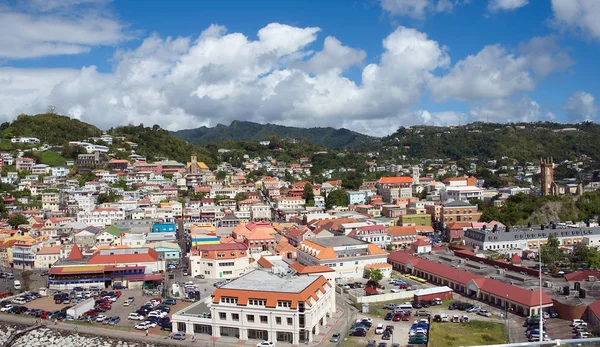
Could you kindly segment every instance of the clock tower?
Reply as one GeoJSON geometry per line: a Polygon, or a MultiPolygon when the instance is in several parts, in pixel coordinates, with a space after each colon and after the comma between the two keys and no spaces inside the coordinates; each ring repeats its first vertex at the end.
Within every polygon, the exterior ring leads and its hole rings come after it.
{"type": "Polygon", "coordinates": [[[554,182],[554,168],[555,168],[552,157],[546,158],[541,157],[540,160],[541,188],[541,192],[542,196],[557,195],[556,186],[554,182]]]}

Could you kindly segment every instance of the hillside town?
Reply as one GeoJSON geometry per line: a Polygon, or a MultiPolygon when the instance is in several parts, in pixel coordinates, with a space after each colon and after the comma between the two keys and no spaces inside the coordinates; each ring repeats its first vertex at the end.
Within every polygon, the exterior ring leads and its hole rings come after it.
{"type": "MultiPolygon", "coordinates": [[[[364,180],[357,189],[348,189],[343,179],[327,179],[336,171],[353,171],[348,167],[333,169],[320,184],[305,180],[312,168],[311,157],[301,157],[294,163],[282,163],[270,157],[247,158],[238,168],[224,161],[212,169],[192,153],[187,163],[161,158],[151,161],[135,152],[137,143],[105,134],[101,137],[69,142],[69,146],[80,147],[85,151],[64,166],[41,165],[23,151],[2,153],[3,217],[0,227],[0,267],[9,274],[22,272],[24,290],[31,290],[27,274],[44,273],[45,289],[56,292],[92,288],[149,291],[165,297],[181,298],[194,304],[172,315],[167,330],[184,335],[206,334],[213,337],[286,342],[294,345],[317,342],[342,307],[339,296],[346,292],[354,305],[404,298],[419,303],[438,298],[466,297],[517,316],[530,317],[550,313],[566,320],[584,319],[590,327],[600,327],[600,293],[592,287],[600,273],[583,262],[579,268],[536,263],[542,245],[557,241],[557,249],[564,254],[575,254],[582,244],[595,252],[600,245],[598,218],[575,221],[558,220],[538,225],[506,225],[497,220],[484,221],[478,203],[484,202],[499,209],[513,196],[577,196],[597,190],[597,183],[554,179],[556,165],[551,158],[541,158],[539,162],[491,169],[492,173],[513,170],[525,184],[495,188],[472,174],[476,163],[467,169],[444,159],[423,160],[409,165],[378,165],[376,161],[368,162],[368,171],[382,173],[377,180],[364,180]],[[127,159],[113,159],[109,147],[96,142],[112,145],[115,141],[126,142],[131,153],[127,159]],[[194,280],[215,284],[210,292],[202,292],[194,280]],[[263,326],[275,314],[276,328],[263,326]],[[538,286],[537,275],[544,276],[544,289],[538,286]],[[541,184],[533,185],[533,176],[538,175],[541,184]],[[380,284],[390,281],[394,289],[380,284]]],[[[36,147],[33,151],[52,150],[36,138],[22,137],[10,141],[36,147]]],[[[576,169],[579,163],[559,163],[576,169]]]]}

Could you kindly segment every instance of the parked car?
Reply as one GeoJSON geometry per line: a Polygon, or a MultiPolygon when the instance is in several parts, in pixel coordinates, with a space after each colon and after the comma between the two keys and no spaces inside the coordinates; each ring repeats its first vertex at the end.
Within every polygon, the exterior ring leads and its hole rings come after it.
{"type": "Polygon", "coordinates": [[[341,338],[341,334],[339,333],[334,333],[330,339],[330,342],[334,342],[335,343],[339,342],[340,338],[341,338]]]}
{"type": "Polygon", "coordinates": [[[358,328],[350,333],[351,336],[356,336],[365,337],[367,335],[367,331],[366,330],[362,328],[358,328]]]}
{"type": "Polygon", "coordinates": [[[580,319],[573,319],[572,323],[569,325],[573,326],[577,326],[582,325],[587,326],[587,324],[584,320],[580,319]]]}
{"type": "Polygon", "coordinates": [[[138,314],[140,313],[133,312],[128,315],[128,320],[143,320],[145,319],[144,315],[138,314]]]}
{"type": "Polygon", "coordinates": [[[275,347],[275,343],[270,341],[264,341],[256,344],[256,347],[275,347]]]}
{"type": "Polygon", "coordinates": [[[176,305],[176,303],[177,303],[175,299],[166,299],[163,303],[163,304],[168,305],[176,305]]]}
{"type": "Polygon", "coordinates": [[[431,314],[431,312],[427,310],[418,310],[417,312],[416,310],[415,316],[430,316],[431,314]]]}
{"type": "Polygon", "coordinates": [[[108,319],[108,317],[104,315],[98,315],[96,318],[96,322],[102,323],[104,320],[108,319]]]}
{"type": "Polygon", "coordinates": [[[383,334],[384,332],[384,328],[383,324],[379,323],[381,324],[378,324],[375,330],[375,334],[383,334]]]}
{"type": "Polygon", "coordinates": [[[392,320],[394,316],[395,315],[391,312],[388,312],[385,317],[384,320],[392,320]]]}
{"type": "Polygon", "coordinates": [[[184,332],[177,332],[171,335],[171,339],[178,340],[185,340],[186,338],[186,336],[184,332]]]}
{"type": "Polygon", "coordinates": [[[165,323],[159,326],[161,327],[160,330],[162,330],[171,331],[172,329],[172,323],[170,322],[166,322],[168,323],[165,323]]]}
{"type": "Polygon", "coordinates": [[[13,308],[13,305],[12,304],[8,304],[6,305],[0,309],[1,312],[7,312],[13,308]]]}
{"type": "Polygon", "coordinates": [[[385,304],[383,307],[384,309],[388,309],[392,310],[396,308],[396,304],[392,303],[387,303],[389,304],[385,304]]]}
{"type": "Polygon", "coordinates": [[[120,317],[116,316],[111,317],[108,321],[108,325],[112,325],[111,326],[118,324],[120,321],[120,317]]]}
{"type": "Polygon", "coordinates": [[[476,305],[474,306],[473,306],[467,309],[466,312],[477,312],[482,309],[481,308],[481,307],[477,305],[476,305]]]}
{"type": "Polygon", "coordinates": [[[483,316],[487,317],[491,317],[492,314],[488,311],[484,309],[481,309],[481,310],[477,312],[477,314],[483,316]]]}
{"type": "Polygon", "coordinates": [[[403,316],[404,315],[400,312],[399,312],[395,314],[392,319],[394,321],[398,321],[402,320],[403,316]]]}

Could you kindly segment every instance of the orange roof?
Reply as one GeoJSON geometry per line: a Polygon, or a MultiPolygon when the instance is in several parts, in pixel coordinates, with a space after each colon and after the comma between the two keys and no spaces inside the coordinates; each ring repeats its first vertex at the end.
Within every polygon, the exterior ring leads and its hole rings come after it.
{"type": "Polygon", "coordinates": [[[56,254],[59,254],[62,248],[62,246],[48,246],[50,247],[45,247],[41,249],[37,252],[37,255],[56,254]]]}
{"type": "Polygon", "coordinates": [[[304,240],[299,248],[320,260],[327,259],[337,259],[337,255],[332,247],[328,247],[326,248],[313,242],[310,240],[304,240]],[[307,247],[313,248],[311,252],[307,248],[307,247]]]}
{"type": "Polygon", "coordinates": [[[276,247],[276,249],[275,250],[281,254],[285,254],[286,253],[291,252],[293,253],[297,251],[297,250],[295,247],[288,243],[287,242],[283,243],[280,242],[276,247]]]}
{"type": "Polygon", "coordinates": [[[69,255],[67,258],[69,260],[80,260],[84,258],[80,248],[79,247],[76,243],[73,246],[69,255]]]}
{"type": "Polygon", "coordinates": [[[272,268],[275,266],[272,263],[265,258],[263,257],[262,257],[257,261],[258,265],[259,265],[264,268],[272,268]]]}
{"type": "Polygon", "coordinates": [[[406,176],[397,176],[393,177],[381,177],[378,182],[378,183],[383,184],[389,184],[408,183],[412,183],[412,177],[406,176]]]}
{"type": "Polygon", "coordinates": [[[269,233],[263,229],[258,229],[245,237],[248,240],[269,240],[274,239],[273,235],[269,233]]]}
{"type": "Polygon", "coordinates": [[[329,267],[321,265],[313,266],[304,266],[298,263],[294,263],[288,266],[299,274],[310,274],[328,272],[335,272],[335,270],[334,270],[329,267]]]}
{"type": "Polygon", "coordinates": [[[387,233],[394,237],[397,236],[405,236],[416,235],[416,228],[413,226],[394,226],[386,228],[387,233]]]}
{"type": "Polygon", "coordinates": [[[153,262],[157,261],[158,256],[157,252],[153,249],[149,247],[148,253],[134,254],[122,254],[104,255],[96,254],[88,260],[87,264],[106,264],[129,263],[134,263],[153,262]]]}
{"type": "Polygon", "coordinates": [[[380,263],[376,264],[369,264],[365,265],[365,268],[368,269],[382,269],[391,268],[392,266],[391,264],[385,263],[380,263]]]}
{"type": "Polygon", "coordinates": [[[324,276],[319,276],[319,278],[299,293],[291,293],[247,290],[232,289],[218,288],[212,293],[213,303],[217,304],[221,301],[221,297],[232,297],[237,298],[237,305],[247,305],[249,299],[261,299],[266,300],[266,307],[274,308],[277,307],[277,301],[291,301],[291,309],[296,309],[299,302],[304,302],[309,306],[313,306],[309,300],[312,297],[316,302],[319,298],[315,292],[320,291],[324,294],[327,290],[323,287],[329,287],[331,286],[324,276]]]}
{"type": "Polygon", "coordinates": [[[377,255],[386,254],[386,252],[382,249],[377,246],[377,245],[370,243],[368,246],[369,254],[372,255],[377,255]]]}

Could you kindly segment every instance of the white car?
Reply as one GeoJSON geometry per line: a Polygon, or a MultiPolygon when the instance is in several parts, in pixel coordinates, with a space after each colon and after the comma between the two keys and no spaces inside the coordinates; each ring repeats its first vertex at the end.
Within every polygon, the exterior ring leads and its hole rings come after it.
{"type": "Polygon", "coordinates": [[[547,312],[543,312],[542,316],[543,316],[544,319],[548,319],[550,318],[550,314],[547,312]]]}
{"type": "Polygon", "coordinates": [[[579,325],[587,326],[587,323],[581,319],[573,319],[572,324],[571,322],[571,326],[575,327],[576,326],[581,326],[579,325]]]}
{"type": "Polygon", "coordinates": [[[479,315],[489,317],[491,316],[491,313],[486,310],[483,309],[476,313],[479,315]]]}
{"type": "Polygon", "coordinates": [[[150,328],[153,328],[157,326],[157,323],[149,321],[145,321],[144,323],[150,328]]]}
{"type": "Polygon", "coordinates": [[[23,305],[27,303],[27,301],[22,298],[16,298],[12,300],[12,303],[20,305],[23,305]]]}
{"type": "Polygon", "coordinates": [[[130,306],[131,302],[128,300],[126,301],[125,301],[123,305],[126,306],[130,306]]]}
{"type": "Polygon", "coordinates": [[[141,330],[145,330],[150,328],[150,326],[146,323],[148,322],[142,322],[135,326],[135,329],[141,330]]]}
{"type": "Polygon", "coordinates": [[[7,312],[14,307],[12,306],[14,305],[9,304],[5,306],[0,309],[1,312],[7,312]]]}
{"type": "Polygon", "coordinates": [[[264,341],[256,344],[256,347],[275,347],[275,343],[270,341],[264,341]]]}
{"type": "Polygon", "coordinates": [[[167,312],[161,311],[152,311],[148,313],[148,317],[152,317],[163,318],[167,316],[168,314],[167,312]]]}
{"type": "Polygon", "coordinates": [[[372,324],[373,321],[372,318],[366,317],[361,318],[363,319],[358,319],[356,322],[358,323],[363,321],[367,321],[372,324]]]}
{"type": "Polygon", "coordinates": [[[384,330],[384,328],[383,324],[379,323],[381,324],[378,324],[375,330],[375,334],[383,334],[384,330]]]}
{"type": "Polygon", "coordinates": [[[98,315],[96,318],[96,322],[102,322],[108,318],[107,316],[103,315],[98,315]]]}
{"type": "Polygon", "coordinates": [[[131,320],[139,320],[141,321],[145,319],[145,317],[144,316],[139,314],[135,312],[128,314],[128,319],[131,320]]]}

